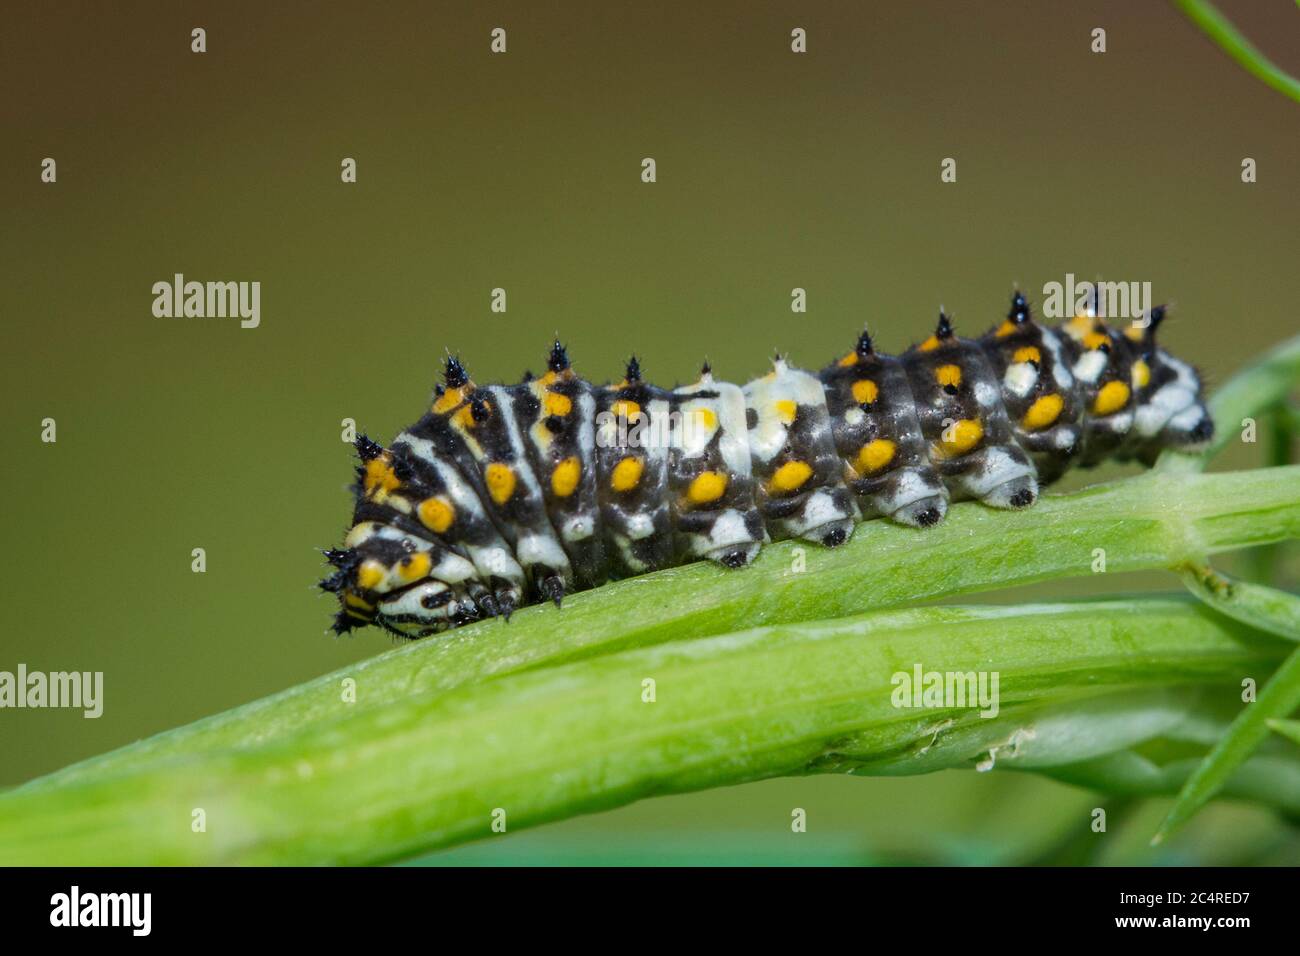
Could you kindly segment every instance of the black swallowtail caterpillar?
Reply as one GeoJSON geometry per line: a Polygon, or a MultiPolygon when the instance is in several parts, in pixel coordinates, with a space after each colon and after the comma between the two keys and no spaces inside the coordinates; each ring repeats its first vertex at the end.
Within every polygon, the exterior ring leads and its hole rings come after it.
{"type": "Polygon", "coordinates": [[[1024,508],[1072,465],[1090,467],[1110,457],[1151,462],[1162,448],[1203,446],[1214,433],[1198,373],[1154,342],[1163,306],[1120,331],[1090,310],[1053,328],[1034,322],[1026,298],[1017,291],[1006,319],[978,339],[960,338],[942,311],[934,333],[896,358],[876,351],[865,329],[851,350],[816,374],[796,369],[777,356],[772,371],[742,387],[715,379],[706,364],[697,382],[669,390],[646,383],[634,357],[619,383],[597,386],[577,376],[558,340],[549,354],[546,374],[515,385],[477,386],[457,358],[449,357],[430,410],[385,448],[361,436],[354,520],[343,547],[325,552],[335,569],[320,585],[340,598],[335,632],[375,623],[402,637],[420,637],[482,617],[508,616],[517,607],[618,579],[706,557],[733,569],[749,564],[766,541],[801,537],[833,548],[849,539],[856,521],[877,516],[922,528],[943,520],[949,499],[976,499],[995,508],[1024,508]]]}

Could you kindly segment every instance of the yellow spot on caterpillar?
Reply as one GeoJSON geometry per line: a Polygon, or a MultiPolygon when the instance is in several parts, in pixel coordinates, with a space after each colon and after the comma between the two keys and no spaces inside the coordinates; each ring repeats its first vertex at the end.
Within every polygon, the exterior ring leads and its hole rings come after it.
{"type": "Polygon", "coordinates": [[[431,497],[421,502],[417,511],[423,524],[431,530],[440,534],[448,530],[455,518],[454,508],[447,499],[440,497],[431,497]]]}
{"type": "Polygon", "coordinates": [[[690,502],[697,505],[707,504],[717,500],[722,497],[726,490],[728,482],[726,474],[714,471],[705,471],[693,479],[688,489],[687,496],[690,502]]]}
{"type": "Polygon", "coordinates": [[[610,410],[613,415],[624,418],[631,419],[641,411],[639,404],[633,401],[627,400],[619,400],[612,403],[610,410]]]}
{"type": "Polygon", "coordinates": [[[778,468],[770,480],[769,489],[774,492],[781,493],[789,493],[795,491],[803,485],[812,475],[812,469],[810,465],[803,461],[796,460],[787,462],[778,468]]]}
{"type": "Polygon", "coordinates": [[[368,610],[374,610],[374,605],[366,601],[360,596],[349,590],[344,593],[345,604],[352,607],[362,608],[368,610]]]}
{"type": "Polygon", "coordinates": [[[1003,321],[995,333],[997,338],[1004,338],[1016,332],[1018,328],[1017,324],[1008,319],[1003,321]]]}
{"type": "Polygon", "coordinates": [[[372,620],[371,616],[362,613],[350,607],[344,609],[346,614],[353,619],[364,621],[368,623],[372,620]]]}
{"type": "Polygon", "coordinates": [[[775,402],[774,408],[778,418],[782,423],[788,425],[794,423],[797,413],[797,405],[795,401],[788,399],[785,399],[775,402]]]}
{"type": "Polygon", "coordinates": [[[1065,324],[1064,330],[1075,339],[1080,339],[1093,330],[1096,323],[1096,319],[1087,315],[1077,314],[1065,324]]]}
{"type": "Polygon", "coordinates": [[[366,463],[365,474],[363,485],[365,491],[371,495],[375,495],[378,490],[383,495],[398,488],[401,484],[386,458],[373,458],[366,463]]]}
{"type": "Polygon", "coordinates": [[[551,391],[546,394],[544,403],[545,411],[548,416],[565,417],[572,411],[572,401],[567,395],[551,391]]]}
{"type": "Polygon", "coordinates": [[[935,376],[937,383],[941,386],[946,387],[950,386],[955,387],[960,385],[962,381],[962,373],[960,367],[954,364],[946,364],[935,369],[935,376]]]}
{"type": "Polygon", "coordinates": [[[859,379],[852,384],[852,394],[855,401],[859,404],[872,404],[877,400],[879,392],[878,385],[871,379],[859,379]]]}
{"type": "Polygon", "coordinates": [[[643,473],[644,465],[641,459],[633,456],[628,456],[621,459],[614,468],[611,477],[611,487],[618,492],[627,492],[638,486],[643,473]]]}
{"type": "Polygon", "coordinates": [[[1033,346],[1028,346],[1017,349],[1013,356],[1013,363],[1024,363],[1026,362],[1041,363],[1041,354],[1038,348],[1033,346]]]}
{"type": "Polygon", "coordinates": [[[694,412],[698,426],[703,431],[711,432],[717,428],[718,424],[718,420],[715,413],[711,408],[705,407],[698,407],[694,412]]]}
{"type": "Polygon", "coordinates": [[[893,459],[896,452],[896,446],[893,441],[886,439],[876,439],[862,446],[856,460],[856,470],[862,475],[869,475],[884,469],[893,459]]]}
{"type": "Polygon", "coordinates": [[[432,411],[437,414],[445,414],[458,405],[464,400],[464,390],[460,387],[448,389],[440,396],[432,406],[432,411]]]}
{"type": "Polygon", "coordinates": [[[494,462],[489,464],[485,470],[485,479],[490,496],[499,505],[504,505],[511,497],[515,489],[517,478],[515,472],[507,465],[498,462],[494,462]]]}
{"type": "Polygon", "coordinates": [[[465,405],[451,417],[454,424],[462,429],[472,429],[476,423],[470,405],[465,405]]]}
{"type": "Polygon", "coordinates": [[[1023,418],[1021,424],[1024,429],[1031,432],[1043,429],[1054,423],[1060,415],[1063,408],[1063,398],[1058,394],[1053,393],[1041,396],[1029,408],[1023,418]]]}
{"type": "Polygon", "coordinates": [[[1151,376],[1150,368],[1148,364],[1145,360],[1139,359],[1132,364],[1131,373],[1131,377],[1134,389],[1143,389],[1149,384],[1151,376]]]}
{"type": "Polygon", "coordinates": [[[856,364],[858,360],[858,356],[856,351],[847,354],[839,360],[838,365],[842,367],[850,367],[856,364]]]}
{"type": "Polygon", "coordinates": [[[919,345],[919,351],[926,352],[932,351],[938,348],[940,344],[940,341],[937,336],[932,335],[919,345]]]}
{"type": "Polygon", "coordinates": [[[939,453],[945,457],[954,457],[962,455],[971,450],[979,443],[983,436],[983,428],[980,421],[972,419],[961,419],[944,428],[938,446],[939,453]]]}
{"type": "Polygon", "coordinates": [[[551,474],[551,487],[555,495],[562,498],[572,495],[578,486],[581,475],[581,464],[578,458],[571,456],[558,463],[551,474]]]}
{"type": "Polygon", "coordinates": [[[398,573],[404,581],[410,582],[418,580],[427,576],[432,564],[430,554],[423,552],[409,555],[398,564],[398,573]]]}
{"type": "Polygon", "coordinates": [[[1128,385],[1118,380],[1114,380],[1106,383],[1099,391],[1093,403],[1092,413],[1099,416],[1104,416],[1112,414],[1124,408],[1128,403],[1131,391],[1128,385]]]}
{"type": "Polygon", "coordinates": [[[1088,349],[1096,349],[1110,342],[1109,336],[1102,332],[1094,330],[1088,333],[1083,337],[1082,342],[1083,346],[1088,349]]]}
{"type": "Polygon", "coordinates": [[[1131,324],[1124,329],[1124,333],[1128,339],[1134,342],[1141,342],[1145,334],[1145,329],[1131,324]]]}
{"type": "Polygon", "coordinates": [[[360,588],[367,589],[374,589],[386,578],[386,570],[382,564],[373,560],[368,560],[362,563],[357,573],[357,581],[360,588]]]}

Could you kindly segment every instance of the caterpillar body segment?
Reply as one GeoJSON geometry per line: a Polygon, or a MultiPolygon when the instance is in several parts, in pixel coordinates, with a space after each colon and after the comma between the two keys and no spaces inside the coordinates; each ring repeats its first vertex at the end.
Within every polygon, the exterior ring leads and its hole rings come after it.
{"type": "Polygon", "coordinates": [[[600,518],[612,577],[626,577],[669,567],[675,563],[673,511],[668,493],[670,409],[673,401],[671,394],[642,381],[635,357],[628,364],[624,379],[614,386],[596,390],[595,454],[600,518]]]}
{"type": "Polygon", "coordinates": [[[778,356],[771,373],[744,386],[742,413],[749,416],[747,456],[753,461],[756,501],[771,539],[803,538],[833,547],[846,541],[861,516],[846,482],[846,471],[835,444],[825,390],[817,376],[792,368],[778,356]]]}
{"type": "Polygon", "coordinates": [[[548,370],[544,376],[515,388],[514,409],[527,452],[527,460],[540,485],[544,509],[572,567],[574,580],[579,588],[594,587],[608,579],[605,543],[600,522],[594,459],[595,447],[595,388],[572,372],[565,350],[557,343],[548,359],[548,370]]]}
{"type": "Polygon", "coordinates": [[[941,312],[934,334],[904,354],[903,362],[923,436],[929,444],[929,457],[953,499],[978,499],[996,507],[1028,507],[1038,496],[1037,473],[1025,452],[1016,444],[993,370],[980,343],[955,336],[949,318],[941,312]]]}
{"type": "Polygon", "coordinates": [[[1090,467],[1111,457],[1151,463],[1164,447],[1196,448],[1208,442],[1214,431],[1196,370],[1155,343],[1163,308],[1120,330],[1090,309],[1054,328],[1036,322],[1023,295],[1015,293],[1007,317],[976,339],[960,337],[942,312],[934,333],[896,357],[877,352],[866,330],[846,355],[811,374],[777,357],[770,372],[742,386],[716,379],[707,365],[696,382],[669,390],[645,382],[634,357],[619,382],[598,387],[578,376],[559,342],[551,349],[545,374],[514,385],[476,386],[458,360],[450,357],[430,409],[386,448],[361,436],[354,520],[341,548],[325,552],[333,570],[320,585],[339,599],[335,632],[374,623],[401,637],[420,637],[484,617],[509,616],[516,608],[601,584],[703,558],[734,568],[749,564],[767,541],[798,538],[834,547],[849,539],[858,520],[880,517],[922,529],[943,520],[950,500],[973,499],[997,508],[1023,508],[1072,466],[1090,467]]]}
{"type": "Polygon", "coordinates": [[[1038,325],[1033,319],[1024,296],[1016,292],[1006,320],[980,338],[980,344],[1000,385],[1002,401],[1012,426],[1015,441],[1033,462],[1040,484],[1046,484],[1056,480],[1069,468],[1082,447],[1083,429],[1082,423],[1083,407],[1065,346],[1056,330],[1038,325]]]}
{"type": "Polygon", "coordinates": [[[677,559],[681,562],[707,557],[732,568],[751,563],[765,539],[762,517],[756,505],[754,477],[746,427],[746,401],[739,386],[714,380],[707,365],[697,383],[673,390],[669,463],[669,491],[673,501],[677,559]]]}
{"type": "Polygon", "coordinates": [[[855,496],[862,518],[883,517],[914,526],[929,527],[944,518],[949,496],[931,461],[901,360],[873,350],[870,335],[864,330],[852,351],[819,373],[832,426],[833,441],[844,468],[845,482],[855,496]]]}

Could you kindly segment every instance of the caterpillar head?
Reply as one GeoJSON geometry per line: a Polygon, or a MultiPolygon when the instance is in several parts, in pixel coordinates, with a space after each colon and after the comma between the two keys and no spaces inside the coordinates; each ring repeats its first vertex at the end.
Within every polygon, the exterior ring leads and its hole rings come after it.
{"type": "Polygon", "coordinates": [[[400,637],[418,637],[477,619],[487,612],[467,592],[473,567],[463,559],[432,542],[422,542],[393,527],[374,520],[361,520],[347,533],[344,548],[327,550],[326,557],[336,570],[319,584],[322,590],[336,594],[341,605],[333,627],[338,634],[373,623],[400,637]]]}
{"type": "Polygon", "coordinates": [[[435,578],[428,578],[412,586],[385,596],[379,603],[377,623],[395,635],[408,638],[422,637],[477,620],[485,615],[465,591],[435,578]]]}

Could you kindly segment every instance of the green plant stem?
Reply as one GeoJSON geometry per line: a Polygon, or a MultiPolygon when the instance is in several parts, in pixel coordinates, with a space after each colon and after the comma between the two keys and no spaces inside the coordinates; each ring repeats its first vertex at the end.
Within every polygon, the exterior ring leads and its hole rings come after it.
{"type": "Polygon", "coordinates": [[[1234,25],[1206,0],[1173,0],[1176,4],[1192,22],[1226,53],[1253,76],[1290,99],[1300,102],[1300,81],[1286,73],[1274,64],[1246,38],[1234,25]]]}
{"type": "MultiPolygon", "coordinates": [[[[1188,820],[1220,790],[1234,771],[1251,756],[1268,735],[1268,720],[1288,717],[1300,704],[1300,651],[1298,647],[1259,691],[1258,699],[1248,702],[1180,790],[1178,798],[1153,838],[1153,843],[1160,843],[1188,820]]],[[[1201,564],[1184,571],[1184,579],[1191,591],[1209,606],[1239,621],[1275,634],[1293,642],[1300,642],[1300,598],[1266,586],[1233,581],[1201,564]]]]}
{"type": "MultiPolygon", "coordinates": [[[[1266,434],[1266,461],[1269,466],[1283,466],[1291,463],[1291,450],[1296,434],[1300,432],[1287,404],[1282,403],[1275,406],[1265,414],[1266,434]]],[[[1282,549],[1279,543],[1253,548],[1247,557],[1249,564],[1248,576],[1260,584],[1269,585],[1273,581],[1282,549]]]]}
{"type": "MultiPolygon", "coordinates": [[[[807,772],[916,773],[954,766],[1049,768],[1122,751],[1186,721],[1199,696],[1191,688],[1219,689],[1243,670],[1266,674],[1284,646],[1186,599],[1145,599],[1022,607],[920,608],[837,620],[779,626],[614,653],[553,667],[516,672],[439,694],[410,697],[255,748],[179,756],[124,773],[71,779],[43,790],[20,789],[0,796],[0,864],[372,863],[494,835],[493,820],[504,820],[508,832],[570,815],[615,807],[643,797],[807,772]],[[895,707],[896,674],[929,671],[977,672],[996,666],[999,676],[996,717],[950,701],[925,710],[895,707]],[[195,810],[204,811],[205,832],[192,830],[195,810]]],[[[1290,813],[1300,808],[1300,785],[1286,784],[1270,800],[1290,813]]]]}
{"type": "Polygon", "coordinates": [[[972,503],[953,507],[946,522],[923,533],[878,521],[862,523],[849,543],[835,551],[787,542],[767,547],[753,567],[734,573],[701,563],[620,582],[567,599],[562,610],[547,606],[524,609],[507,624],[497,620],[466,627],[447,637],[407,645],[284,692],[72,766],[26,786],[39,788],[92,775],[112,773],[171,755],[259,745],[316,723],[411,698],[426,698],[490,678],[631,648],[734,631],[759,625],[814,620],[1039,581],[1095,574],[1102,552],[1107,573],[1173,567],[1206,554],[1300,536],[1300,466],[1213,475],[1152,472],[1064,496],[1047,496],[1026,512],[1000,512],[972,503]],[[345,703],[341,682],[355,680],[356,703],[345,703]],[[793,570],[800,552],[807,570],[793,570]]]}

